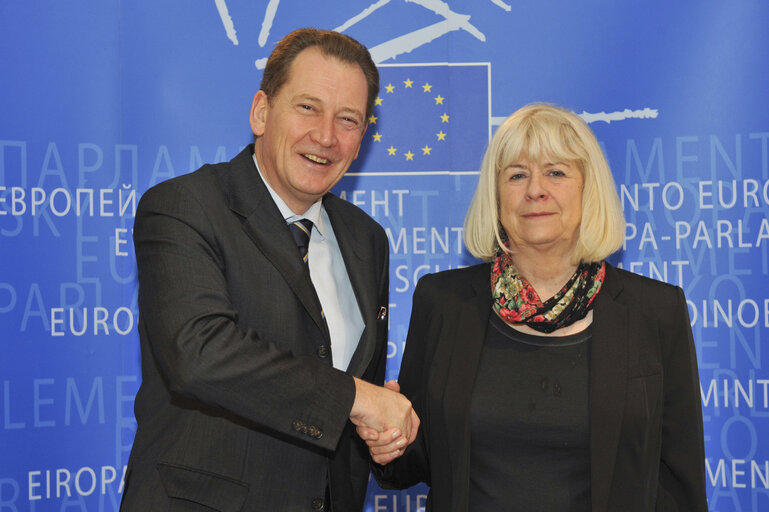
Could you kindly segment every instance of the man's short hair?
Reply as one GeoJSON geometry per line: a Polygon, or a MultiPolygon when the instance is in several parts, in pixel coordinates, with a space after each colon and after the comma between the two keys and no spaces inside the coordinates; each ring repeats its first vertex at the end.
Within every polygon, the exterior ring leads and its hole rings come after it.
{"type": "Polygon", "coordinates": [[[264,71],[260,87],[270,100],[276,95],[287,80],[291,65],[295,58],[304,50],[311,47],[317,47],[323,55],[333,57],[345,63],[356,64],[361,68],[367,82],[368,90],[366,113],[366,119],[371,115],[374,103],[379,91],[379,74],[367,48],[354,39],[346,35],[333,31],[310,28],[301,28],[292,32],[279,41],[269,57],[264,71]]]}
{"type": "Polygon", "coordinates": [[[465,220],[464,231],[465,245],[473,255],[486,261],[492,260],[497,247],[502,245],[499,216],[499,200],[498,177],[500,172],[522,156],[535,161],[543,157],[576,162],[583,176],[582,215],[574,257],[575,263],[601,261],[619,249],[624,241],[625,223],[621,205],[609,166],[593,133],[584,121],[573,112],[551,105],[538,103],[522,107],[505,120],[496,132],[484,156],[477,187],[465,220]]]}

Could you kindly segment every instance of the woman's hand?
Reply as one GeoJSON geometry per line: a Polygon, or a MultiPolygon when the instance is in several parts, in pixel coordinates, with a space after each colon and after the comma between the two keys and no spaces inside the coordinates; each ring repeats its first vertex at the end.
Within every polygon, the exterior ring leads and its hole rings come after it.
{"type": "Polygon", "coordinates": [[[403,436],[399,429],[394,428],[381,433],[366,427],[357,427],[358,435],[365,441],[369,448],[370,455],[375,462],[381,465],[385,465],[394,460],[402,455],[409,442],[403,436]]]}
{"type": "MultiPolygon", "coordinates": [[[[393,428],[380,432],[369,427],[359,426],[355,428],[358,434],[366,443],[369,448],[370,455],[375,462],[381,465],[384,465],[394,460],[403,454],[407,446],[413,442],[416,437],[418,428],[414,428],[409,439],[402,434],[401,430],[397,428],[393,428]]],[[[392,380],[385,383],[384,387],[396,392],[400,393],[400,388],[397,381],[392,380]]]]}

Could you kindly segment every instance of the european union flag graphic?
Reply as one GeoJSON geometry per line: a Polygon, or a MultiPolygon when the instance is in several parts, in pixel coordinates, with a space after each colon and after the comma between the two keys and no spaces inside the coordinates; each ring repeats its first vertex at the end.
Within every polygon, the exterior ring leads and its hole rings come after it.
{"type": "Polygon", "coordinates": [[[427,174],[453,172],[477,172],[489,138],[490,129],[489,64],[440,64],[414,64],[380,65],[380,89],[362,146],[361,155],[351,172],[427,174]]]}

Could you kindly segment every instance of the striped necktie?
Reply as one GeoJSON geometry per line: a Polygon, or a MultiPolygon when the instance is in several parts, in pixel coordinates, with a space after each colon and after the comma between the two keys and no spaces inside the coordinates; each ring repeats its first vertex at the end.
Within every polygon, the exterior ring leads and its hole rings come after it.
{"type": "MultiPolygon", "coordinates": [[[[313,223],[310,219],[303,218],[288,224],[289,228],[298,248],[301,257],[304,263],[308,264],[308,250],[311,233],[313,227],[313,223]]],[[[323,310],[321,305],[321,317],[325,323],[326,322],[324,310],[323,310]]],[[[323,345],[324,354],[328,354],[328,348],[323,345]]],[[[326,323],[326,331],[328,331],[328,327],[326,323]]],[[[326,357],[325,355],[321,357],[326,357]]]]}
{"type": "Polygon", "coordinates": [[[308,260],[308,250],[311,232],[314,223],[308,219],[305,218],[292,222],[289,226],[292,235],[297,245],[301,258],[306,264],[308,260]]]}

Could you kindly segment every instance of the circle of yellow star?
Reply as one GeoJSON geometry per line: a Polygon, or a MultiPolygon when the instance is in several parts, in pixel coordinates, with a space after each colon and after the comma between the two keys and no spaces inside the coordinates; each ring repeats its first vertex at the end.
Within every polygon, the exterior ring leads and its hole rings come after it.
{"type": "Polygon", "coordinates": [[[423,155],[430,155],[431,149],[433,149],[426,145],[425,147],[421,148],[423,152],[423,155]]]}
{"type": "Polygon", "coordinates": [[[410,78],[408,78],[403,82],[406,88],[412,88],[413,82],[410,78]]]}
{"type": "Polygon", "coordinates": [[[425,83],[423,86],[422,84],[423,92],[431,92],[431,89],[432,85],[428,83],[425,83]]]}
{"type": "Polygon", "coordinates": [[[445,133],[441,130],[440,132],[436,134],[437,137],[439,141],[444,141],[447,134],[445,133]]]}
{"type": "Polygon", "coordinates": [[[438,104],[443,104],[443,102],[444,98],[440,95],[438,95],[438,96],[434,98],[437,105],[438,104]]]}
{"type": "Polygon", "coordinates": [[[389,84],[385,87],[387,93],[393,93],[394,91],[394,87],[391,83],[387,83],[389,84]]]}
{"type": "Polygon", "coordinates": [[[448,123],[449,121],[450,116],[447,114],[445,113],[439,117],[441,117],[441,122],[444,123],[448,123]]]}
{"type": "Polygon", "coordinates": [[[380,133],[376,132],[376,133],[372,135],[374,141],[379,142],[381,141],[382,136],[380,133]]]}
{"type": "Polygon", "coordinates": [[[377,97],[375,100],[375,105],[378,106],[382,105],[383,100],[382,99],[381,97],[377,97]]]}
{"type": "Polygon", "coordinates": [[[378,117],[372,114],[369,118],[368,120],[370,124],[376,124],[378,117]]]}
{"type": "Polygon", "coordinates": [[[389,156],[394,156],[396,153],[397,149],[391,145],[388,149],[387,147],[388,155],[389,156]]]}
{"type": "Polygon", "coordinates": [[[413,160],[414,154],[409,150],[406,154],[405,152],[406,160],[413,160]]]}

